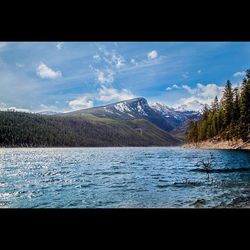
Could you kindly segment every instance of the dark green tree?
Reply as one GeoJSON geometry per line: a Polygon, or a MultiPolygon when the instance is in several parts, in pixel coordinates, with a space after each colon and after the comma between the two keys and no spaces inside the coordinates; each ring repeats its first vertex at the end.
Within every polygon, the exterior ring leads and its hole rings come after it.
{"type": "Polygon", "coordinates": [[[240,136],[244,142],[248,140],[249,133],[250,117],[250,70],[247,70],[246,72],[246,76],[243,80],[242,86],[241,86],[240,105],[240,136]]]}
{"type": "Polygon", "coordinates": [[[218,98],[219,97],[215,96],[214,100],[211,105],[211,111],[215,113],[219,111],[219,105],[218,98]]]}
{"type": "Polygon", "coordinates": [[[235,138],[240,138],[244,141],[250,140],[250,69],[246,71],[246,75],[242,82],[240,90],[237,88],[232,89],[232,85],[229,79],[226,83],[224,90],[223,96],[219,102],[217,96],[211,104],[211,107],[205,106],[202,113],[201,119],[196,123],[196,127],[192,123],[192,133],[188,134],[189,136],[189,140],[195,140],[192,138],[194,135],[194,130],[197,131],[197,138],[198,142],[212,138],[218,135],[217,139],[231,140],[235,138]]]}
{"type": "Polygon", "coordinates": [[[222,99],[222,107],[224,115],[224,126],[225,128],[230,125],[231,121],[232,121],[233,111],[233,98],[232,85],[230,81],[228,80],[225,87],[222,99]]]}

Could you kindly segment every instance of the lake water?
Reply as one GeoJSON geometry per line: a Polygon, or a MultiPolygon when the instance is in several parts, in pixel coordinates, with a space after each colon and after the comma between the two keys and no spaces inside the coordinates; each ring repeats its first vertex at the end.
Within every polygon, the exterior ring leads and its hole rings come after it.
{"type": "Polygon", "coordinates": [[[244,197],[248,195],[250,187],[250,152],[242,151],[216,150],[196,150],[177,147],[142,147],[136,148],[126,147],[124,148],[5,148],[0,149],[0,207],[24,208],[127,208],[162,207],[166,208],[197,207],[197,200],[202,200],[200,207],[215,207],[229,205],[236,197],[244,197]],[[213,170],[208,180],[207,174],[199,171],[196,164],[203,159],[206,160],[210,157],[214,159],[213,170]]]}

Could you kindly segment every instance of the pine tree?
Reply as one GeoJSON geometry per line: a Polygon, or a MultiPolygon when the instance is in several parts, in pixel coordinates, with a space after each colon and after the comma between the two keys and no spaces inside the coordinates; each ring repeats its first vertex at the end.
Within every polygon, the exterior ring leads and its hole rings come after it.
{"type": "Polygon", "coordinates": [[[213,113],[218,112],[219,108],[219,105],[218,98],[219,97],[215,96],[214,100],[211,105],[211,108],[212,112],[215,112],[213,113]]]}
{"type": "Polygon", "coordinates": [[[240,137],[241,137],[243,141],[247,141],[249,132],[250,120],[250,70],[247,70],[246,73],[246,78],[244,78],[241,89],[240,104],[240,137]]]}
{"type": "Polygon", "coordinates": [[[214,100],[211,105],[211,133],[212,137],[217,135],[219,130],[219,120],[218,122],[219,114],[219,103],[218,98],[219,97],[215,96],[214,100]]]}
{"type": "Polygon", "coordinates": [[[234,124],[235,124],[239,122],[240,114],[240,108],[239,93],[238,88],[234,88],[233,93],[233,115],[232,119],[234,124]]]}
{"type": "Polygon", "coordinates": [[[232,120],[231,133],[233,137],[237,137],[238,139],[239,133],[239,128],[240,110],[240,106],[239,93],[238,88],[234,88],[233,93],[233,111],[232,120]]]}
{"type": "Polygon", "coordinates": [[[202,110],[202,120],[206,120],[209,114],[210,110],[209,111],[209,106],[206,104],[205,104],[202,110]]]}
{"type": "Polygon", "coordinates": [[[222,106],[224,114],[224,126],[225,128],[230,125],[231,121],[232,121],[233,111],[233,100],[232,85],[230,81],[228,80],[225,87],[223,96],[222,101],[222,106]]]}
{"type": "Polygon", "coordinates": [[[187,141],[190,143],[197,143],[198,141],[198,137],[197,122],[195,121],[191,121],[189,125],[189,129],[187,135],[187,141]]]}
{"type": "Polygon", "coordinates": [[[221,139],[231,140],[234,138],[240,138],[244,141],[247,141],[250,137],[250,69],[246,71],[246,76],[243,80],[240,91],[236,88],[232,90],[232,83],[228,80],[225,86],[224,92],[223,96],[219,102],[217,96],[211,104],[211,109],[206,105],[203,110],[201,118],[196,124],[192,124],[192,128],[191,133],[188,134],[190,140],[194,140],[195,135],[197,142],[212,138],[218,135],[221,139]]]}

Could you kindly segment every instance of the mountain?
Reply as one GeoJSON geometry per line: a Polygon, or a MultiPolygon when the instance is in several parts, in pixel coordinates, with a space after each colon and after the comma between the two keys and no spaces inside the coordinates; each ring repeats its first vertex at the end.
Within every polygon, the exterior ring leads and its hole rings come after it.
{"type": "Polygon", "coordinates": [[[89,114],[102,118],[106,118],[122,120],[140,119],[144,119],[152,123],[165,131],[169,131],[174,128],[166,121],[166,119],[149,106],[147,100],[144,98],[134,98],[136,99],[127,100],[108,105],[86,109],[76,111],[64,114],[66,116],[83,116],[89,114]]]}
{"type": "Polygon", "coordinates": [[[201,113],[197,111],[194,111],[186,110],[183,105],[181,108],[179,107],[176,109],[171,108],[164,104],[156,103],[154,103],[150,106],[154,109],[167,119],[170,124],[174,127],[171,131],[171,134],[177,138],[181,140],[185,140],[185,134],[189,126],[189,122],[192,121],[196,121],[200,119],[201,113]]]}
{"type": "Polygon", "coordinates": [[[166,119],[166,120],[173,128],[173,129],[186,123],[187,121],[192,120],[198,120],[200,116],[200,113],[195,111],[191,111],[185,110],[180,111],[173,108],[171,108],[164,104],[158,103],[152,103],[150,106],[157,112],[166,119]]]}
{"type": "Polygon", "coordinates": [[[39,147],[93,147],[118,146],[171,146],[180,144],[181,141],[144,119],[123,120],[97,117],[90,114],[83,116],[76,116],[50,115],[52,116],[29,113],[10,111],[0,111],[0,146],[16,147],[20,146],[39,147]]]}
{"type": "Polygon", "coordinates": [[[65,116],[85,116],[88,114],[93,115],[100,118],[106,118],[122,120],[143,119],[148,121],[152,123],[158,127],[168,132],[174,130],[178,126],[183,125],[186,121],[200,118],[199,117],[199,112],[189,111],[177,111],[163,104],[157,103],[153,103],[150,106],[145,98],[134,98],[136,99],[127,100],[115,103],[109,105],[80,110],[62,114],[65,116]]]}
{"type": "Polygon", "coordinates": [[[75,146],[83,147],[86,146],[174,146],[182,143],[187,126],[190,120],[198,120],[200,115],[199,112],[191,111],[179,111],[159,103],[149,104],[145,98],[137,98],[114,103],[109,105],[85,109],[67,113],[45,112],[38,114],[13,111],[0,111],[0,146],[75,146]]]}

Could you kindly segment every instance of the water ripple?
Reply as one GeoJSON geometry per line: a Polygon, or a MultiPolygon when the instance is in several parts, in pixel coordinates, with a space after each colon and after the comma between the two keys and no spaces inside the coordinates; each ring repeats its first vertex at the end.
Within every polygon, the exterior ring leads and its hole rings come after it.
{"type": "Polygon", "coordinates": [[[47,207],[55,207],[59,208],[68,207],[171,207],[193,207],[198,204],[207,207],[226,206],[231,203],[235,204],[244,198],[239,198],[249,193],[250,184],[250,152],[232,151],[225,151],[194,150],[179,148],[156,147],[144,148],[131,148],[24,148],[0,149],[0,207],[47,207]],[[206,158],[213,154],[215,165],[208,178],[206,173],[200,169],[195,169],[196,163],[206,158]]]}

